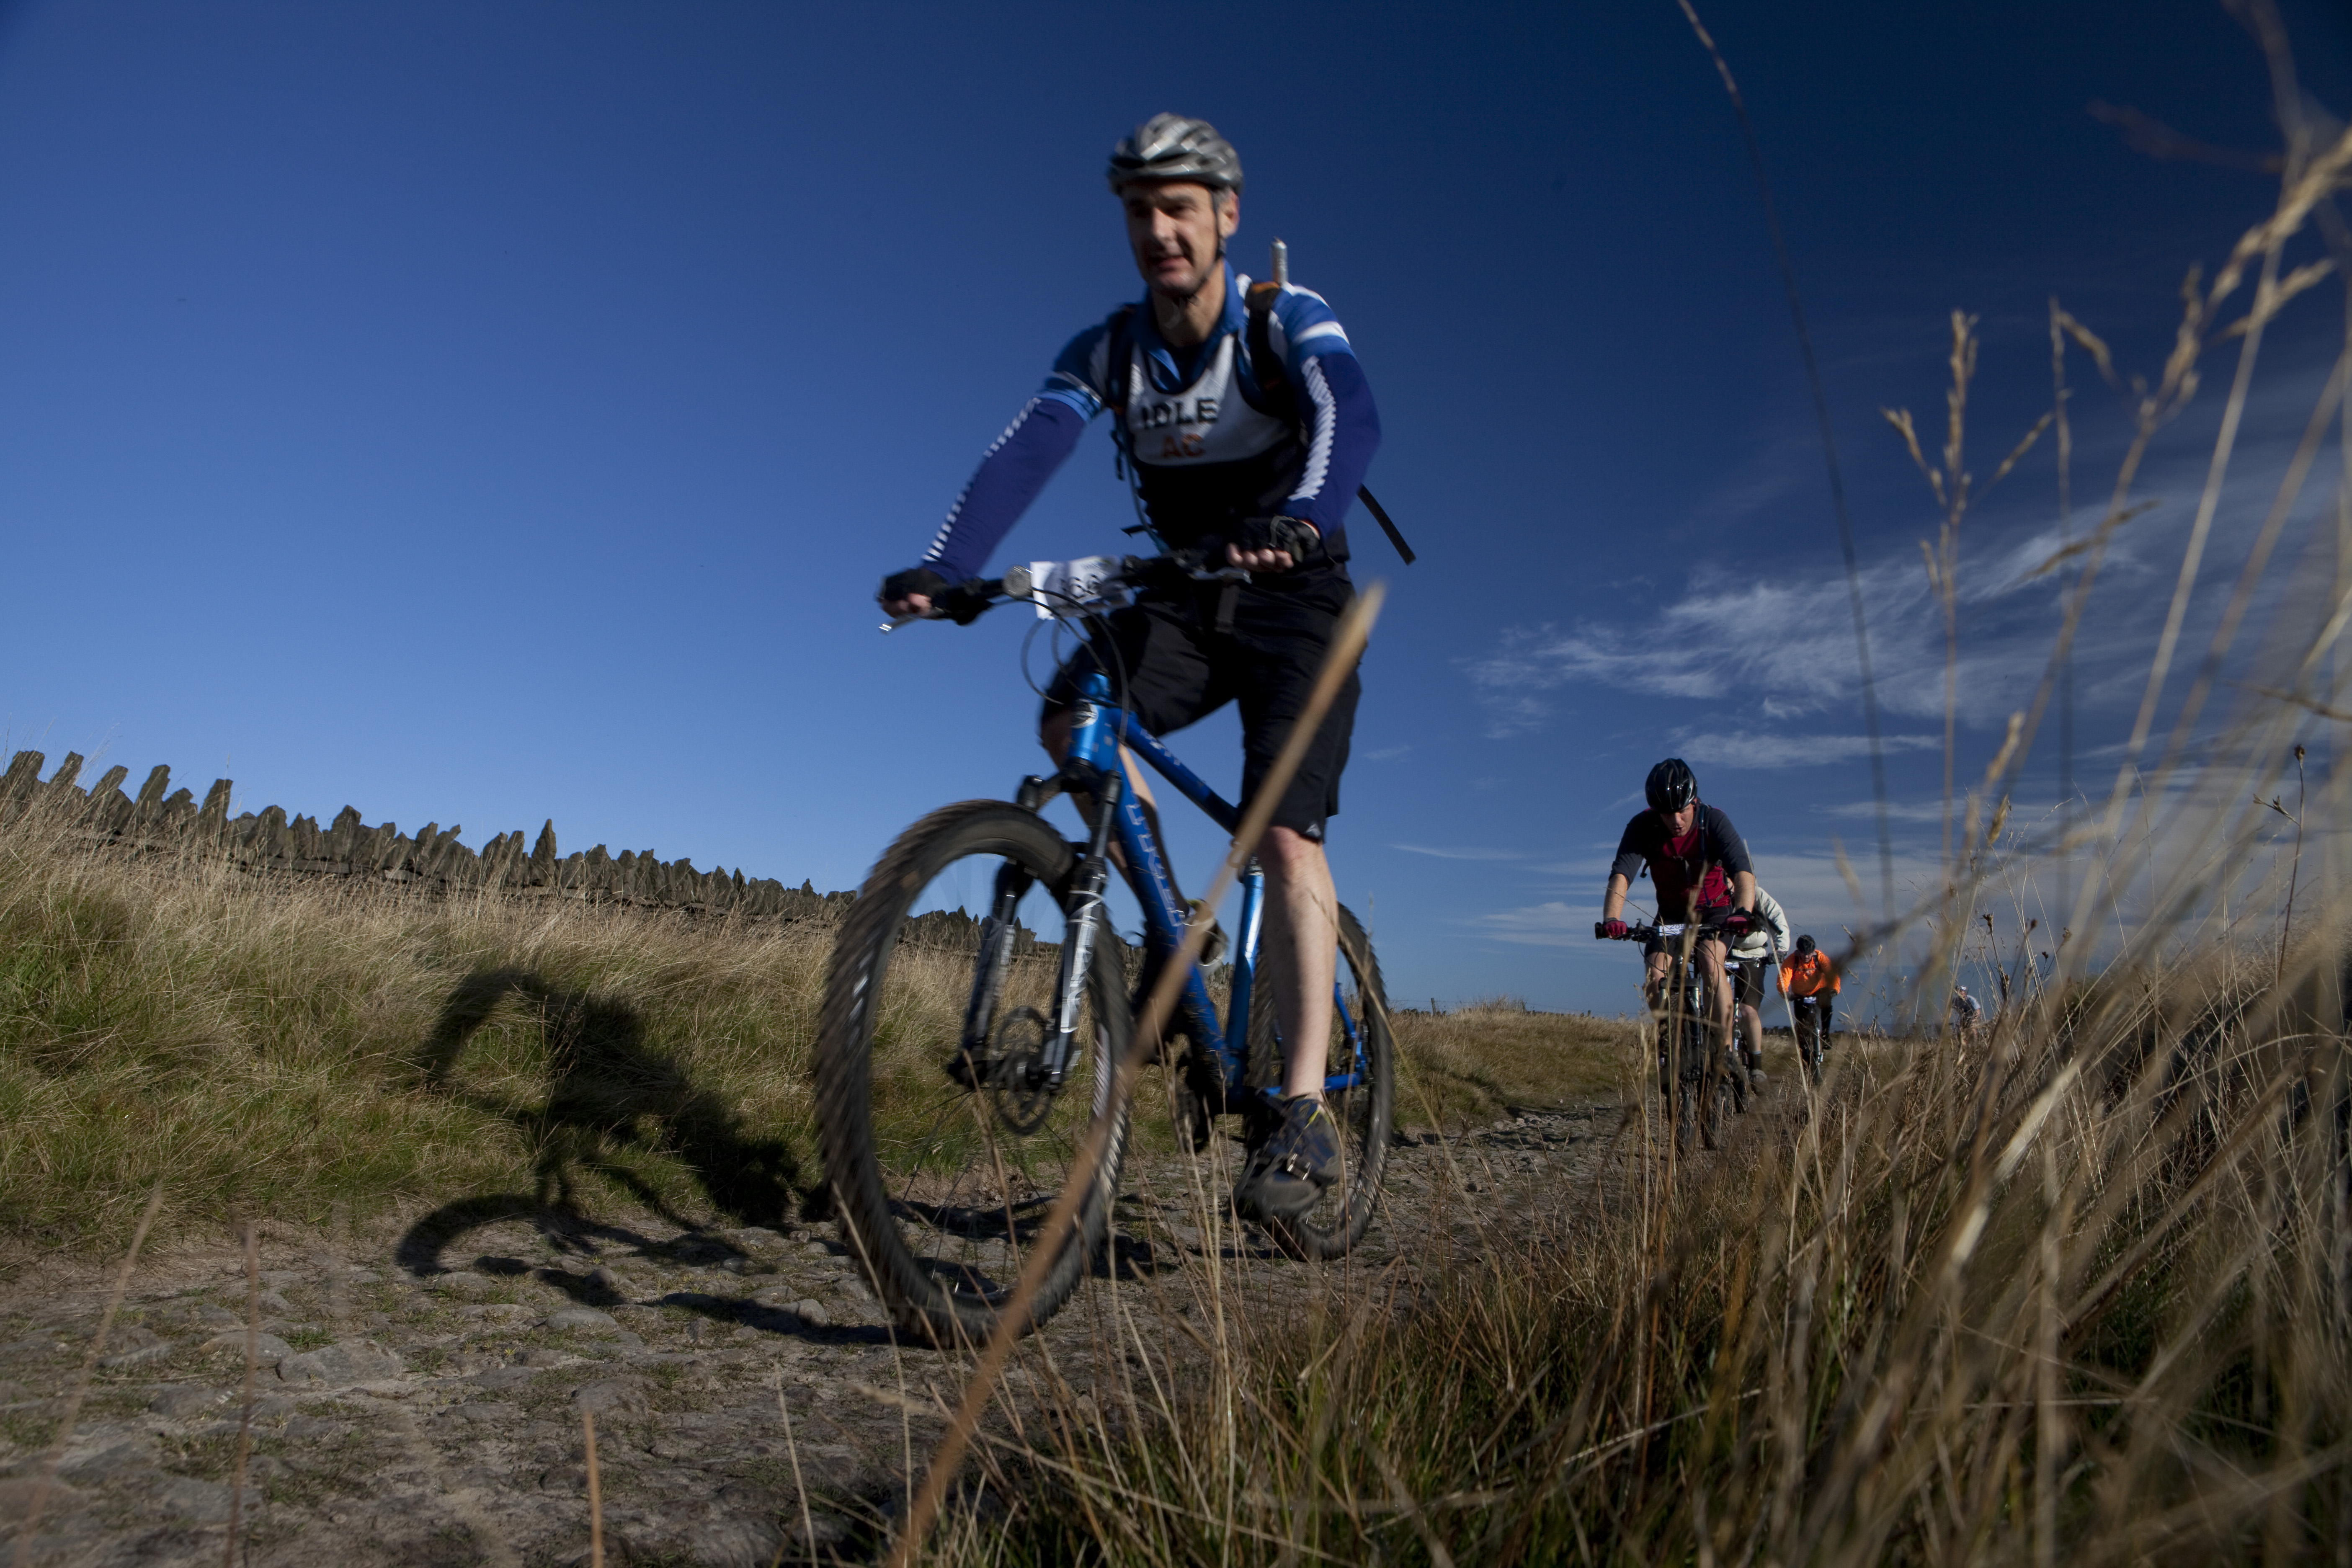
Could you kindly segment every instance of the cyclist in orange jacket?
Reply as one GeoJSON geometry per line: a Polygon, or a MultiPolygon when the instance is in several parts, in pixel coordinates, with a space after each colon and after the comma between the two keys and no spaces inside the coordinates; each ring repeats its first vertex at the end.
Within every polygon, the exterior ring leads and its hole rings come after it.
{"type": "Polygon", "coordinates": [[[1801,934],[1780,971],[1780,988],[1791,1003],[1801,1056],[1815,1060],[1828,1044],[1835,997],[1843,986],[1834,962],[1819,950],[1812,935],[1801,934]]]}

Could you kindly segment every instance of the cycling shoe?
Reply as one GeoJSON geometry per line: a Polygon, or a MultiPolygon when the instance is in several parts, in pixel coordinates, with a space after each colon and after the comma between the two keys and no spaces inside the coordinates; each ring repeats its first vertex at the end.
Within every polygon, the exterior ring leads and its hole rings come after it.
{"type": "Polygon", "coordinates": [[[1302,1095],[1286,1101],[1282,1124],[1255,1155],[1236,1189],[1235,1203],[1244,1217],[1263,1223],[1297,1218],[1313,1205],[1322,1191],[1337,1180],[1340,1166],[1339,1127],[1321,1099],[1302,1095]]]}

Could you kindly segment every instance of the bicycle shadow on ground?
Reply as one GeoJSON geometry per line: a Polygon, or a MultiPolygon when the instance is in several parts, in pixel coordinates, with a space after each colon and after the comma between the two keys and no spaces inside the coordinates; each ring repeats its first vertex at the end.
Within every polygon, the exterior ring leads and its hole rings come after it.
{"type": "Polygon", "coordinates": [[[676,1059],[648,1045],[642,1017],[625,1000],[557,987],[528,969],[498,969],[470,974],[452,991],[420,1056],[426,1082],[513,1123],[534,1150],[535,1196],[541,1205],[565,1214],[582,1213],[581,1177],[589,1173],[614,1183],[666,1221],[693,1228],[649,1182],[616,1156],[628,1152],[665,1154],[684,1169],[713,1208],[741,1225],[771,1225],[789,1219],[802,1182],[799,1161],[783,1140],[749,1134],[740,1114],[716,1092],[695,1083],[676,1059]],[[549,1088],[543,1103],[517,1103],[461,1087],[455,1075],[468,1043],[509,998],[519,998],[535,1012],[548,1058],[549,1088]]]}
{"type": "MultiPolygon", "coordinates": [[[[682,1212],[625,1157],[658,1153],[680,1166],[715,1213],[734,1226],[787,1226],[819,1203],[819,1194],[803,1194],[801,1163],[782,1139],[752,1135],[739,1111],[648,1042],[642,1016],[625,1000],[556,986],[532,971],[509,967],[470,974],[452,991],[419,1055],[427,1085],[514,1124],[534,1152],[533,1192],[463,1199],[442,1206],[416,1219],[395,1246],[395,1262],[414,1278],[446,1272],[446,1253],[467,1233],[502,1221],[525,1220],[570,1257],[594,1260],[609,1245],[688,1265],[719,1265],[748,1256],[700,1219],[682,1212]],[[535,1016],[549,1062],[544,1100],[519,1101],[464,1085],[457,1071],[468,1045],[502,1005],[518,999],[535,1016]],[[587,1201],[593,1180],[610,1183],[681,1233],[665,1240],[590,1216],[587,1201]]],[[[565,1268],[537,1268],[518,1259],[487,1257],[461,1265],[497,1274],[533,1273],[588,1306],[616,1303],[610,1288],[565,1268]]],[[[698,1297],[676,1303],[731,1321],[754,1321],[731,1300],[698,1297]]],[[[756,1308],[754,1327],[807,1327],[796,1315],[756,1308]]]]}
{"type": "Polygon", "coordinates": [[[408,1275],[423,1279],[460,1269],[506,1279],[528,1277],[562,1291],[580,1305],[604,1310],[630,1305],[678,1308],[722,1327],[745,1326],[819,1344],[872,1346],[894,1342],[887,1327],[819,1323],[787,1307],[705,1291],[674,1290],[650,1300],[635,1300],[614,1290],[611,1277],[599,1279],[597,1266],[610,1257],[654,1259],[671,1266],[725,1267],[730,1260],[751,1262],[751,1255],[720,1233],[699,1228],[667,1237],[656,1237],[628,1226],[558,1210],[526,1194],[462,1199],[438,1207],[414,1222],[394,1245],[394,1263],[408,1275]],[[525,1221],[565,1256],[551,1265],[495,1253],[467,1257],[460,1244],[474,1231],[509,1221],[525,1221]]]}

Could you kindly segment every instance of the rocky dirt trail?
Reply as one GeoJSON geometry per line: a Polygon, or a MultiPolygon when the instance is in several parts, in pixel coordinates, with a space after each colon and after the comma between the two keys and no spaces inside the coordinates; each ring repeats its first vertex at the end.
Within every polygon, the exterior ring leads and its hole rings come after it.
{"type": "MultiPolygon", "coordinates": [[[[896,1336],[833,1227],[712,1229],[563,1221],[513,1202],[453,1205],[383,1239],[343,1242],[264,1229],[259,1355],[238,1561],[250,1563],[584,1563],[589,1538],[583,1412],[595,1413],[606,1548],[612,1562],[736,1564],[870,1560],[961,1386],[964,1362],[896,1336]]],[[[38,1565],[215,1563],[224,1560],[244,1402],[247,1283],[241,1253],[226,1247],[141,1264],[29,1540],[25,1523],[111,1285],[112,1268],[93,1260],[26,1267],[0,1289],[0,1551],[38,1565]]],[[[1302,1266],[1202,1223],[1189,1169],[1172,1157],[1137,1162],[1123,1183],[1118,1254],[1016,1361],[1014,1407],[1056,1379],[1084,1409],[1153,1356],[1173,1375],[1202,1363],[1216,1302],[1263,1323],[1304,1302],[1385,1289],[1445,1253],[1525,1231],[1520,1221],[1590,1200],[1622,1119],[1615,1102],[1524,1114],[1457,1136],[1410,1133],[1392,1151],[1383,1209],[1362,1251],[1345,1266],[1302,1266]]]]}

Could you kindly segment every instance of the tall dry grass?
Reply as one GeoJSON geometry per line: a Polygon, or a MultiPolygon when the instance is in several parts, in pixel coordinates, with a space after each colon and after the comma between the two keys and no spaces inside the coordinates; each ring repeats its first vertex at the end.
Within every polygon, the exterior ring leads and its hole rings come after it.
{"type": "Polygon", "coordinates": [[[1591,1202],[1540,1225],[1491,1209],[1475,1243],[1434,1226],[1387,1272],[1334,1284],[1307,1310],[1232,1310],[1214,1358],[1136,1338],[1122,1365],[1137,1387],[1065,1424],[1053,1445],[999,1458],[1013,1519],[951,1530],[939,1555],[952,1561],[2055,1561],[2199,1562],[2331,1556],[2352,1545],[2352,1384],[2346,1189],[2347,1058],[2342,1037],[2283,1028],[2271,987],[2234,984],[2218,970],[2153,980],[2119,974],[2000,1024],[1981,1053],[1847,1041],[1819,1096],[1745,1125],[1729,1158],[1687,1163],[1672,1184],[1637,1178],[1645,1141],[1627,1136],[1591,1202]],[[1185,1391],[1162,1407],[1147,1378],[1185,1391]]]}

